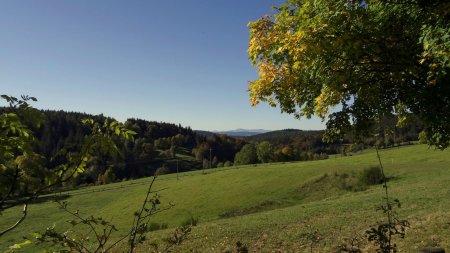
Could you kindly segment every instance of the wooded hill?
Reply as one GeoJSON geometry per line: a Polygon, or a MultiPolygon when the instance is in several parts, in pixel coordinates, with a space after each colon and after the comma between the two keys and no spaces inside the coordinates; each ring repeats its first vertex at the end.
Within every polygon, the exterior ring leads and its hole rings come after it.
{"type": "MultiPolygon", "coordinates": [[[[235,155],[243,145],[243,140],[225,136],[211,136],[207,137],[197,134],[190,128],[176,124],[136,119],[127,119],[124,125],[129,129],[137,133],[134,137],[134,142],[113,138],[115,144],[120,152],[95,151],[88,163],[88,168],[85,173],[67,183],[69,187],[81,184],[90,184],[107,183],[120,180],[138,178],[153,175],[156,170],[160,169],[162,173],[169,173],[183,171],[227,165],[231,165],[235,155]]],[[[45,122],[38,128],[31,129],[36,139],[33,150],[40,155],[39,163],[43,169],[43,173],[54,170],[58,167],[67,163],[67,157],[79,155],[82,144],[91,130],[81,123],[83,119],[90,118],[99,123],[113,119],[102,115],[91,115],[83,113],[47,110],[41,111],[45,122]]],[[[13,110],[9,108],[0,108],[1,113],[13,110]]]]}
{"type": "Polygon", "coordinates": [[[273,147],[273,161],[288,161],[311,160],[324,159],[333,154],[340,154],[345,155],[350,152],[357,152],[369,147],[376,145],[380,147],[386,147],[397,146],[418,140],[419,133],[423,130],[419,123],[410,122],[407,126],[401,128],[397,128],[395,118],[384,118],[379,125],[376,126],[378,137],[368,135],[362,139],[358,139],[350,132],[341,140],[329,143],[323,141],[324,130],[309,130],[307,131],[295,129],[289,129],[281,130],[245,137],[244,139],[251,143],[256,143],[269,142],[273,147]]]}
{"type": "MultiPolygon", "coordinates": [[[[122,180],[139,178],[153,175],[158,168],[162,173],[169,173],[228,166],[255,163],[326,159],[330,154],[345,153],[359,150],[376,143],[371,139],[367,139],[366,145],[352,144],[352,137],[335,143],[326,143],[322,141],[323,131],[306,131],[291,129],[270,132],[244,138],[236,138],[225,135],[211,134],[206,136],[189,128],[176,124],[136,119],[127,119],[124,125],[129,129],[137,133],[134,142],[126,141],[116,138],[114,140],[119,152],[114,152],[97,151],[89,161],[87,171],[75,179],[66,183],[68,187],[84,184],[92,184],[107,183],[122,180]]],[[[83,142],[91,130],[81,123],[82,119],[91,118],[98,123],[110,118],[103,115],[91,115],[83,113],[47,110],[42,112],[45,118],[44,122],[38,129],[32,129],[36,138],[34,146],[35,152],[41,155],[42,169],[51,171],[67,163],[67,156],[75,156],[79,154],[83,142]]],[[[389,146],[406,141],[417,140],[419,128],[415,126],[400,130],[391,127],[392,122],[387,122],[382,130],[384,146],[389,146]]],[[[2,112],[10,109],[2,108],[2,112]]]]}
{"type": "Polygon", "coordinates": [[[340,142],[329,143],[325,143],[322,139],[324,131],[322,130],[312,130],[308,131],[293,129],[285,129],[256,135],[244,138],[246,140],[253,143],[270,142],[273,146],[274,152],[273,161],[287,161],[310,160],[326,159],[328,155],[340,153],[343,146],[343,144],[349,144],[349,140],[344,140],[340,142]]]}

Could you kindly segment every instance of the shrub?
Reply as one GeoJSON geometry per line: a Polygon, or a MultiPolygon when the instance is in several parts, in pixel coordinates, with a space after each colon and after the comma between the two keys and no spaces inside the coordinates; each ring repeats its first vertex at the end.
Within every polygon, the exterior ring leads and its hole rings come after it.
{"type": "Polygon", "coordinates": [[[229,161],[227,161],[224,163],[224,167],[229,167],[233,166],[233,162],[229,161]]]}
{"type": "Polygon", "coordinates": [[[361,175],[360,176],[360,182],[363,184],[368,185],[372,185],[381,184],[383,181],[383,176],[379,167],[377,166],[371,166],[371,167],[364,169],[361,175]]]}

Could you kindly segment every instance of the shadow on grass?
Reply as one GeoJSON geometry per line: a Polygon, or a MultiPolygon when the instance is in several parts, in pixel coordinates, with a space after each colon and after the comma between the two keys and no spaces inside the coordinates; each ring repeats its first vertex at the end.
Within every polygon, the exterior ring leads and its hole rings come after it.
{"type": "Polygon", "coordinates": [[[49,195],[41,196],[36,199],[33,200],[32,203],[44,203],[50,201],[54,201],[59,200],[57,201],[64,200],[65,200],[71,197],[69,194],[58,194],[56,195],[49,195]]]}
{"type": "MultiPolygon", "coordinates": [[[[71,197],[69,194],[59,194],[55,195],[47,195],[39,196],[39,197],[32,200],[31,203],[44,203],[50,201],[63,200],[67,199],[71,197]]],[[[21,198],[19,199],[6,201],[5,203],[8,205],[14,206],[21,205],[25,203],[26,203],[26,198],[21,198]]]]}
{"type": "MultiPolygon", "coordinates": [[[[332,174],[324,174],[321,176],[304,183],[292,193],[289,197],[277,199],[265,200],[253,206],[234,209],[219,214],[219,218],[229,218],[234,217],[282,208],[299,204],[303,204],[326,199],[331,197],[338,196],[346,192],[355,192],[364,191],[370,188],[371,185],[367,184],[364,179],[361,179],[361,174],[356,172],[348,173],[338,173],[336,172],[332,174]]],[[[399,179],[398,177],[389,177],[388,181],[399,179]]]]}

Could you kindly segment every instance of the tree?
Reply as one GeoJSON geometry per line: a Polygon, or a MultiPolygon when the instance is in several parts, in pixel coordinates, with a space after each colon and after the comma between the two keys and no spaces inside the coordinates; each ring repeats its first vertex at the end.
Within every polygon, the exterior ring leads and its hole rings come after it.
{"type": "Polygon", "coordinates": [[[202,161],[207,155],[208,151],[210,147],[208,143],[207,142],[203,142],[198,145],[197,146],[197,147],[192,150],[192,153],[195,157],[197,161],[202,161]]]}
{"type": "Polygon", "coordinates": [[[210,168],[210,163],[208,159],[204,158],[202,163],[203,169],[207,169],[210,168]]]}
{"type": "Polygon", "coordinates": [[[273,146],[270,142],[266,141],[264,141],[257,144],[256,149],[258,160],[262,162],[262,163],[266,163],[271,161],[273,157],[274,150],[273,146]]]}
{"type": "Polygon", "coordinates": [[[279,106],[282,112],[293,114],[298,118],[316,115],[327,121],[327,130],[323,139],[330,140],[341,139],[344,133],[351,131],[361,136],[384,117],[394,115],[397,119],[397,126],[404,126],[414,114],[423,125],[428,143],[442,149],[447,148],[450,144],[450,55],[450,5],[448,1],[396,0],[288,0],[285,4],[276,8],[276,14],[263,17],[250,24],[249,58],[258,69],[259,79],[249,82],[249,91],[252,105],[256,105],[260,102],[267,102],[273,106],[279,106]]]}
{"type": "Polygon", "coordinates": [[[212,164],[211,167],[214,168],[218,167],[218,163],[219,163],[217,156],[214,156],[212,160],[212,164]]]}
{"type": "Polygon", "coordinates": [[[253,164],[257,162],[257,159],[256,148],[254,144],[247,144],[243,146],[241,150],[237,153],[236,154],[234,162],[235,165],[240,165],[253,164]]]}
{"type": "MultiPolygon", "coordinates": [[[[0,179],[1,183],[0,192],[0,214],[5,210],[10,208],[15,205],[8,202],[8,200],[15,198],[27,191],[32,191],[37,189],[31,188],[21,189],[30,178],[29,174],[33,175],[42,171],[40,164],[34,164],[30,160],[37,162],[37,156],[32,149],[32,145],[34,138],[28,126],[39,126],[42,121],[41,115],[29,106],[29,101],[37,101],[34,97],[22,96],[21,99],[4,95],[1,97],[6,100],[9,105],[9,112],[5,112],[0,115],[0,179]],[[34,165],[28,168],[29,163],[34,165]]],[[[24,204],[22,216],[14,223],[9,227],[0,229],[0,237],[9,232],[22,223],[27,216],[28,202],[24,204]]],[[[38,177],[34,180],[44,180],[38,177]]]]}

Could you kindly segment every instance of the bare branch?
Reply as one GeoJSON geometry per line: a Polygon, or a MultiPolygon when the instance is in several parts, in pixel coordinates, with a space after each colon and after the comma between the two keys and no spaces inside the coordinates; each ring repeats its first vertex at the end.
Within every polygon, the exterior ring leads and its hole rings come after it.
{"type": "Polygon", "coordinates": [[[9,232],[14,229],[23,222],[27,215],[28,207],[28,203],[25,203],[23,208],[22,215],[18,221],[13,225],[7,229],[3,231],[0,232],[0,236],[1,236],[9,232]]]}

